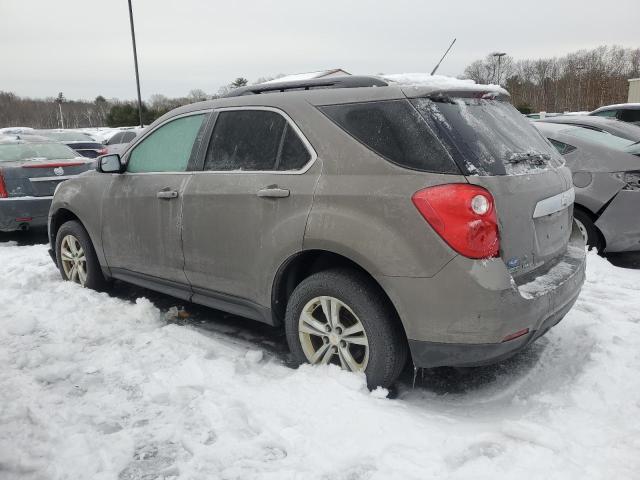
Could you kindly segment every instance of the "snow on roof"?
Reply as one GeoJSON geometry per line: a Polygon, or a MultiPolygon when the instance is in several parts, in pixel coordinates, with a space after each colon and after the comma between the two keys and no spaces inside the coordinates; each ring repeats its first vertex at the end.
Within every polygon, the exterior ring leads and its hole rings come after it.
{"type": "Polygon", "coordinates": [[[508,95],[507,91],[499,85],[487,84],[489,85],[479,84],[470,79],[461,79],[440,75],[431,75],[427,73],[401,73],[399,74],[385,74],[380,76],[385,80],[390,81],[402,86],[425,87],[435,90],[469,91],[486,90],[500,94],[508,95]]]}
{"type": "Polygon", "coordinates": [[[325,77],[332,76],[336,76],[349,75],[351,74],[341,69],[332,69],[328,70],[325,70],[310,72],[287,75],[277,78],[262,83],[267,84],[285,82],[292,82],[308,80],[325,77]]]}
{"type": "Polygon", "coordinates": [[[640,103],[622,103],[618,104],[615,104],[603,106],[600,107],[593,111],[598,111],[612,109],[636,109],[636,108],[640,109],[640,103]]]}

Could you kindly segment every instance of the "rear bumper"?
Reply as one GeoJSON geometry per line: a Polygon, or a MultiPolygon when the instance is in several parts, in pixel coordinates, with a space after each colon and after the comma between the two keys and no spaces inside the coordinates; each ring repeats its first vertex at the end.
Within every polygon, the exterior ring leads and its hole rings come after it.
{"type": "Polygon", "coordinates": [[[621,252],[640,251],[640,222],[638,214],[640,207],[640,191],[626,190],[621,190],[608,205],[597,221],[596,225],[602,233],[606,242],[605,252],[610,253],[621,252]]]}
{"type": "Polygon", "coordinates": [[[517,285],[507,270],[502,260],[478,261],[456,257],[432,278],[376,277],[397,308],[408,338],[414,364],[419,367],[479,365],[498,361],[511,355],[535,340],[560,321],[576,301],[584,281],[585,263],[584,243],[578,229],[574,225],[567,251],[548,271],[529,283],[517,285]],[[528,333],[514,340],[504,341],[505,337],[528,328],[528,333]]]}
{"type": "Polygon", "coordinates": [[[0,230],[5,232],[19,230],[25,225],[29,227],[42,227],[47,225],[48,212],[52,201],[52,197],[48,196],[46,197],[17,197],[0,199],[0,230]]]}

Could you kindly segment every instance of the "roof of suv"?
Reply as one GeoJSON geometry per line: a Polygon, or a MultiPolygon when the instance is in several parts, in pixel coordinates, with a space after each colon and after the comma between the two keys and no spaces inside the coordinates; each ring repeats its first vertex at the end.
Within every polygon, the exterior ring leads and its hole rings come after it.
{"type": "Polygon", "coordinates": [[[306,80],[297,82],[286,82],[256,85],[238,88],[221,98],[186,105],[173,110],[153,123],[161,122],[176,115],[214,108],[249,106],[283,107],[299,101],[316,106],[344,103],[391,100],[443,95],[452,96],[505,99],[510,95],[501,86],[476,84],[471,80],[463,80],[436,75],[432,76],[424,74],[403,74],[380,77],[374,76],[346,76],[306,80]]]}

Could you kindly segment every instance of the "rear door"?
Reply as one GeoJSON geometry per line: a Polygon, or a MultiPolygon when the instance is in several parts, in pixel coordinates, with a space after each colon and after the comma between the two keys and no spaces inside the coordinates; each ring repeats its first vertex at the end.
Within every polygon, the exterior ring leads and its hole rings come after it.
{"type": "Polygon", "coordinates": [[[270,305],[271,284],[276,270],[292,253],[301,250],[306,220],[311,207],[314,189],[321,167],[311,146],[291,119],[282,111],[264,107],[246,107],[218,109],[201,171],[195,174],[184,195],[183,222],[183,238],[185,257],[185,271],[194,291],[193,301],[217,307],[222,299],[227,310],[258,319],[257,310],[270,305]]]}
{"type": "Polygon", "coordinates": [[[103,203],[102,241],[106,260],[114,276],[135,283],[144,283],[149,280],[162,283],[166,292],[178,297],[190,298],[190,291],[183,269],[184,264],[181,237],[183,195],[191,178],[190,163],[196,157],[200,143],[199,134],[203,132],[209,112],[196,112],[168,120],[146,135],[126,156],[126,173],[114,174],[103,203]]]}

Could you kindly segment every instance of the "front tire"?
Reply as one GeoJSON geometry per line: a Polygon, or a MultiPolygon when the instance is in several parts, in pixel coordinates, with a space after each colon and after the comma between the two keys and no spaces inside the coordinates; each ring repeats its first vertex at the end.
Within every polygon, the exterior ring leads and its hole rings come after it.
{"type": "Polygon", "coordinates": [[[95,250],[88,234],[83,226],[77,221],[68,221],[61,226],[56,235],[56,257],[59,270],[63,279],[77,283],[82,286],[96,290],[103,290],[106,286],[106,281],[96,255],[95,250]]]}
{"type": "Polygon", "coordinates": [[[366,373],[368,388],[390,387],[401,373],[407,358],[407,343],[398,321],[395,311],[391,308],[377,285],[360,272],[348,269],[335,269],[320,272],[307,277],[296,287],[288,301],[285,319],[285,328],[289,347],[297,363],[326,364],[332,363],[346,370],[366,373]]]}

